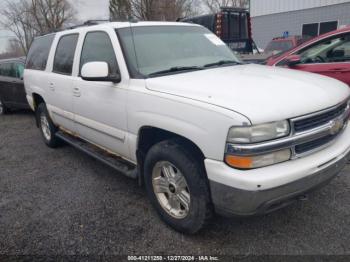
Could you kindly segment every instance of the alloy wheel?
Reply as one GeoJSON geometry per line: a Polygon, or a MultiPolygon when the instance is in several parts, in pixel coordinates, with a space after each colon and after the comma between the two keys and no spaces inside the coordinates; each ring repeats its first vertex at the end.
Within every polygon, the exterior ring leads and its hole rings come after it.
{"type": "Polygon", "coordinates": [[[48,120],[45,114],[43,112],[40,117],[41,125],[42,132],[46,140],[49,141],[51,140],[51,133],[48,120]]]}
{"type": "Polygon", "coordinates": [[[177,219],[183,219],[188,215],[190,207],[190,193],[188,185],[186,180],[181,171],[168,161],[161,161],[157,162],[153,169],[152,176],[152,180],[153,190],[156,196],[158,201],[161,206],[168,214],[177,219]]]}
{"type": "Polygon", "coordinates": [[[4,107],[2,102],[1,101],[0,99],[0,115],[4,114],[4,107]]]}

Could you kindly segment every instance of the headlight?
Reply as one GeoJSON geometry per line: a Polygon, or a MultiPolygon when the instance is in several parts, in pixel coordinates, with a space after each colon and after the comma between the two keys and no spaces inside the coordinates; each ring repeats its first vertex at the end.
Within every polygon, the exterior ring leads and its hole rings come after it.
{"type": "Polygon", "coordinates": [[[290,160],[291,156],[291,151],[290,149],[286,149],[284,150],[278,151],[270,153],[260,155],[252,156],[239,156],[231,155],[227,154],[225,157],[225,162],[230,166],[235,168],[244,169],[250,169],[268,166],[271,165],[283,162],[290,160]]]}
{"type": "Polygon", "coordinates": [[[289,122],[285,120],[286,121],[282,121],[265,124],[257,125],[253,126],[233,127],[229,130],[227,141],[229,143],[245,144],[261,142],[283,137],[289,135],[290,131],[290,127],[289,122]]]}

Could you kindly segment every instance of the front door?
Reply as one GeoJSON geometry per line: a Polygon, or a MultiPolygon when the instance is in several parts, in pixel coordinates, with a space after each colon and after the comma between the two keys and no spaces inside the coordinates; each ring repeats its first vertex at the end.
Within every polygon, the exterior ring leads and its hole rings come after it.
{"type": "Polygon", "coordinates": [[[328,63],[324,64],[314,64],[302,65],[298,65],[294,67],[293,68],[298,70],[310,72],[319,74],[334,78],[343,82],[349,85],[350,87],[350,63],[328,63]]]}
{"type": "Polygon", "coordinates": [[[316,73],[331,77],[339,80],[349,85],[350,85],[350,33],[349,33],[339,35],[330,37],[308,47],[304,48],[296,54],[298,54],[301,56],[301,63],[291,68],[295,69],[310,72],[316,73]]]}
{"type": "Polygon", "coordinates": [[[116,48],[117,42],[116,32],[94,31],[86,34],[82,49],[80,60],[79,72],[73,87],[75,91],[73,101],[77,134],[82,138],[106,149],[124,156],[129,156],[129,150],[126,142],[127,138],[127,117],[126,110],[128,81],[124,75],[121,82],[117,84],[110,82],[92,82],[83,80],[80,76],[81,69],[83,65],[89,62],[106,62],[109,66],[110,75],[119,71],[115,50],[120,50],[120,48],[116,48]]]}

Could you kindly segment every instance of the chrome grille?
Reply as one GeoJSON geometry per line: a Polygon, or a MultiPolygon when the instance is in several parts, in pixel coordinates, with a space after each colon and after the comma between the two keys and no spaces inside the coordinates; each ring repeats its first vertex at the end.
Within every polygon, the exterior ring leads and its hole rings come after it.
{"type": "Polygon", "coordinates": [[[329,132],[321,137],[316,137],[304,143],[299,144],[295,146],[294,151],[296,156],[302,155],[320,149],[325,146],[331,142],[340,134],[342,130],[346,127],[349,116],[349,110],[348,103],[346,102],[327,110],[321,112],[298,118],[292,120],[293,131],[295,135],[308,132],[312,130],[316,130],[327,125],[329,130],[329,132]]]}
{"type": "Polygon", "coordinates": [[[328,111],[309,117],[304,118],[293,122],[294,126],[294,130],[296,133],[303,132],[307,130],[315,128],[319,126],[321,126],[338,117],[342,115],[345,111],[347,107],[347,103],[344,103],[328,111]]]}
{"type": "Polygon", "coordinates": [[[305,143],[295,146],[295,153],[297,154],[301,154],[314,150],[327,144],[333,140],[337,135],[327,135],[327,136],[317,139],[313,140],[309,142],[305,143]]]}

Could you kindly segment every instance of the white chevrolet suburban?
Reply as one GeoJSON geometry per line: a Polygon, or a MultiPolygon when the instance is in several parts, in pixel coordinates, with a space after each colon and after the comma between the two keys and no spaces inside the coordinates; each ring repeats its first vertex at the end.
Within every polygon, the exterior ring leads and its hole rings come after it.
{"type": "Polygon", "coordinates": [[[312,190],[325,184],[338,174],[347,161],[350,150],[350,129],[347,125],[349,116],[349,87],[336,80],[313,74],[263,66],[242,64],[220,39],[203,27],[186,23],[143,22],[135,23],[122,22],[84,26],[39,37],[33,43],[27,58],[24,80],[29,104],[36,113],[37,124],[41,131],[44,142],[50,147],[56,147],[63,141],[74,146],[128,176],[139,180],[140,184],[144,184],[151,202],[163,220],[178,231],[189,233],[197,232],[214,213],[243,216],[262,214],[273,211],[299,199],[312,190]]]}

